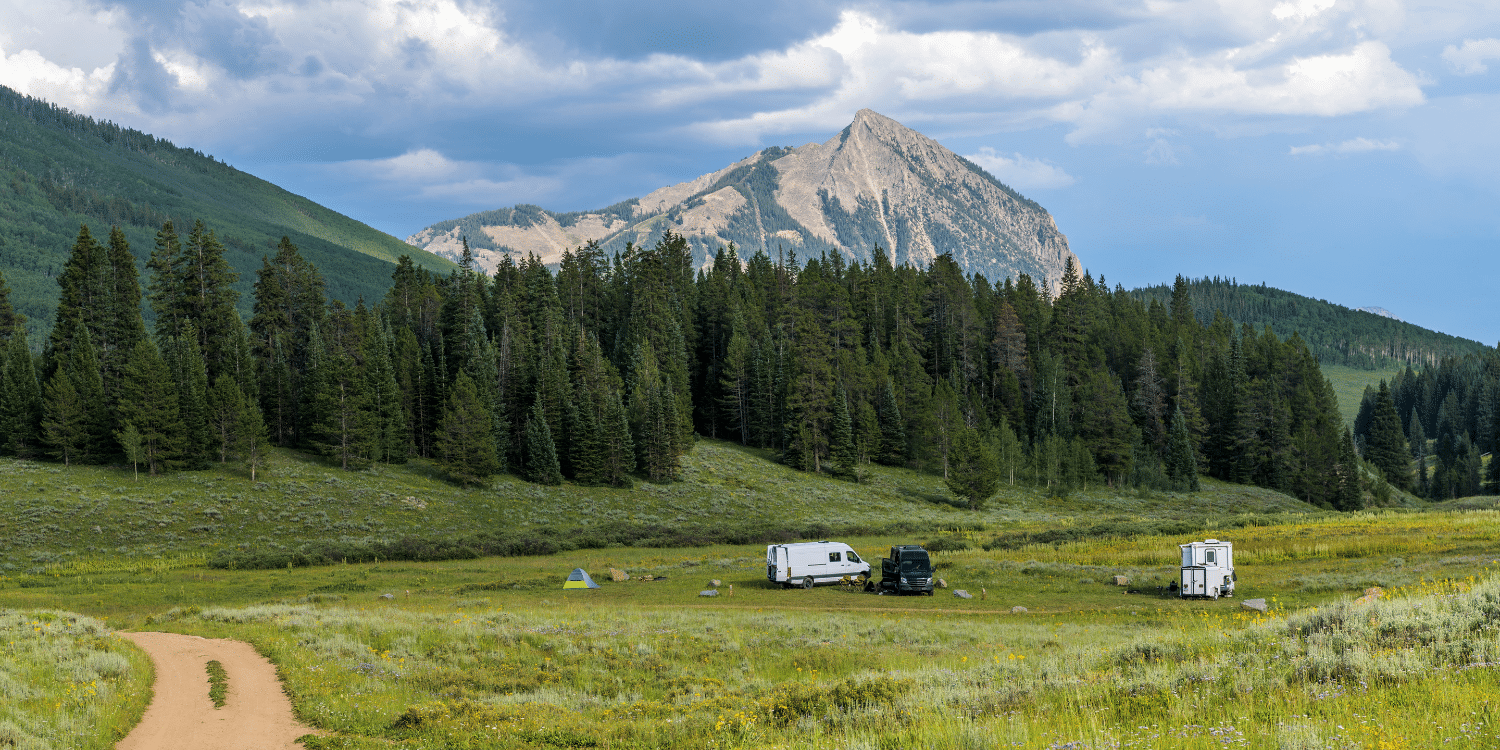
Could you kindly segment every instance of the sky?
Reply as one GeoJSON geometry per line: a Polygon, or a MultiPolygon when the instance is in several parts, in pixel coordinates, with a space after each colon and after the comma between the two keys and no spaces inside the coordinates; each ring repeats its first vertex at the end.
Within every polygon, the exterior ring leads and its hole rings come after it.
{"type": "Polygon", "coordinates": [[[1378,306],[1409,322],[1494,345],[1500,338],[1500,5],[1491,1],[1313,0],[1034,0],[931,2],[556,0],[541,2],[425,0],[0,0],[0,85],[192,147],[401,238],[441,220],[522,202],[564,212],[598,208],[707,173],[763,148],[826,141],[868,106],[974,160],[1049,210],[1089,272],[1129,288],[1209,275],[1261,283],[1351,307],[1378,306]]]}

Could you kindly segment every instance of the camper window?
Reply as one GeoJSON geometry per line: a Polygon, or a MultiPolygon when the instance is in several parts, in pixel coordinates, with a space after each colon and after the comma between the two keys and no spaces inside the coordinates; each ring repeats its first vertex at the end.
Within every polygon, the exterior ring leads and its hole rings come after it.
{"type": "Polygon", "coordinates": [[[841,559],[841,552],[830,552],[829,555],[829,562],[839,562],[841,559]]]}
{"type": "Polygon", "coordinates": [[[1205,551],[1205,561],[1210,564],[1214,564],[1216,561],[1216,551],[1213,549],[1209,549],[1205,551]]]}
{"type": "Polygon", "coordinates": [[[860,558],[852,551],[848,551],[846,554],[846,559],[848,562],[852,562],[856,563],[861,562],[860,558]]]}

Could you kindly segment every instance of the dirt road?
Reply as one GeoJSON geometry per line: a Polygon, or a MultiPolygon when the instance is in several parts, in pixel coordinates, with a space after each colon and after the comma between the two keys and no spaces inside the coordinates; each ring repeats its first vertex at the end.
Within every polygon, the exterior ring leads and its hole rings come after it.
{"type": "Polygon", "coordinates": [[[301,750],[295,738],[317,732],[297,722],[272,664],[245,642],[155,632],[121,633],[141,647],[155,662],[154,697],[139,725],[115,747],[119,750],[301,750]],[[216,709],[210,699],[206,665],[209,660],[219,660],[228,675],[226,705],[216,709]]]}

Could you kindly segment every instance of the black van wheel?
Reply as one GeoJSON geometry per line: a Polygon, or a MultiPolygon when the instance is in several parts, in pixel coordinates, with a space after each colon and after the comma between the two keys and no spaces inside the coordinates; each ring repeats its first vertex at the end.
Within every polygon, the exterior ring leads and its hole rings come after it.
{"type": "Polygon", "coordinates": [[[814,579],[810,576],[803,579],[802,584],[802,589],[812,589],[814,585],[814,579]]]}

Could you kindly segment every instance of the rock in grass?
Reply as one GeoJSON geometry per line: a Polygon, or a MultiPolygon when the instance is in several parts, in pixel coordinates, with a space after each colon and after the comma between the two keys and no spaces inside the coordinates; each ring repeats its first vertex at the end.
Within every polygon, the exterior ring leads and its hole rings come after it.
{"type": "Polygon", "coordinates": [[[1011,608],[1011,614],[1023,614],[1028,612],[1028,609],[1026,607],[1017,605],[1011,608]]]}
{"type": "Polygon", "coordinates": [[[966,599],[972,599],[973,595],[966,590],[953,590],[953,596],[957,598],[966,599]]]}
{"type": "Polygon", "coordinates": [[[394,594],[386,593],[379,596],[378,598],[386,600],[392,600],[395,598],[394,594]]]}
{"type": "Polygon", "coordinates": [[[940,588],[947,588],[947,584],[945,579],[939,578],[937,583],[940,588]]]}
{"type": "Polygon", "coordinates": [[[716,597],[720,595],[719,591],[711,589],[707,590],[700,591],[698,595],[701,597],[716,597]]]}
{"type": "Polygon", "coordinates": [[[722,585],[720,579],[713,579],[709,582],[709,586],[713,588],[717,588],[722,585]]]}
{"type": "Polygon", "coordinates": [[[609,573],[612,581],[617,582],[629,581],[630,577],[628,573],[620,569],[610,568],[609,573]]]}
{"type": "Polygon", "coordinates": [[[1257,598],[1241,601],[1242,608],[1253,610],[1264,613],[1268,611],[1266,600],[1263,598],[1257,598]]]}
{"type": "Polygon", "coordinates": [[[1120,586],[1124,586],[1128,585],[1129,580],[1127,576],[1118,575],[1114,577],[1114,581],[1115,585],[1120,586]]]}

